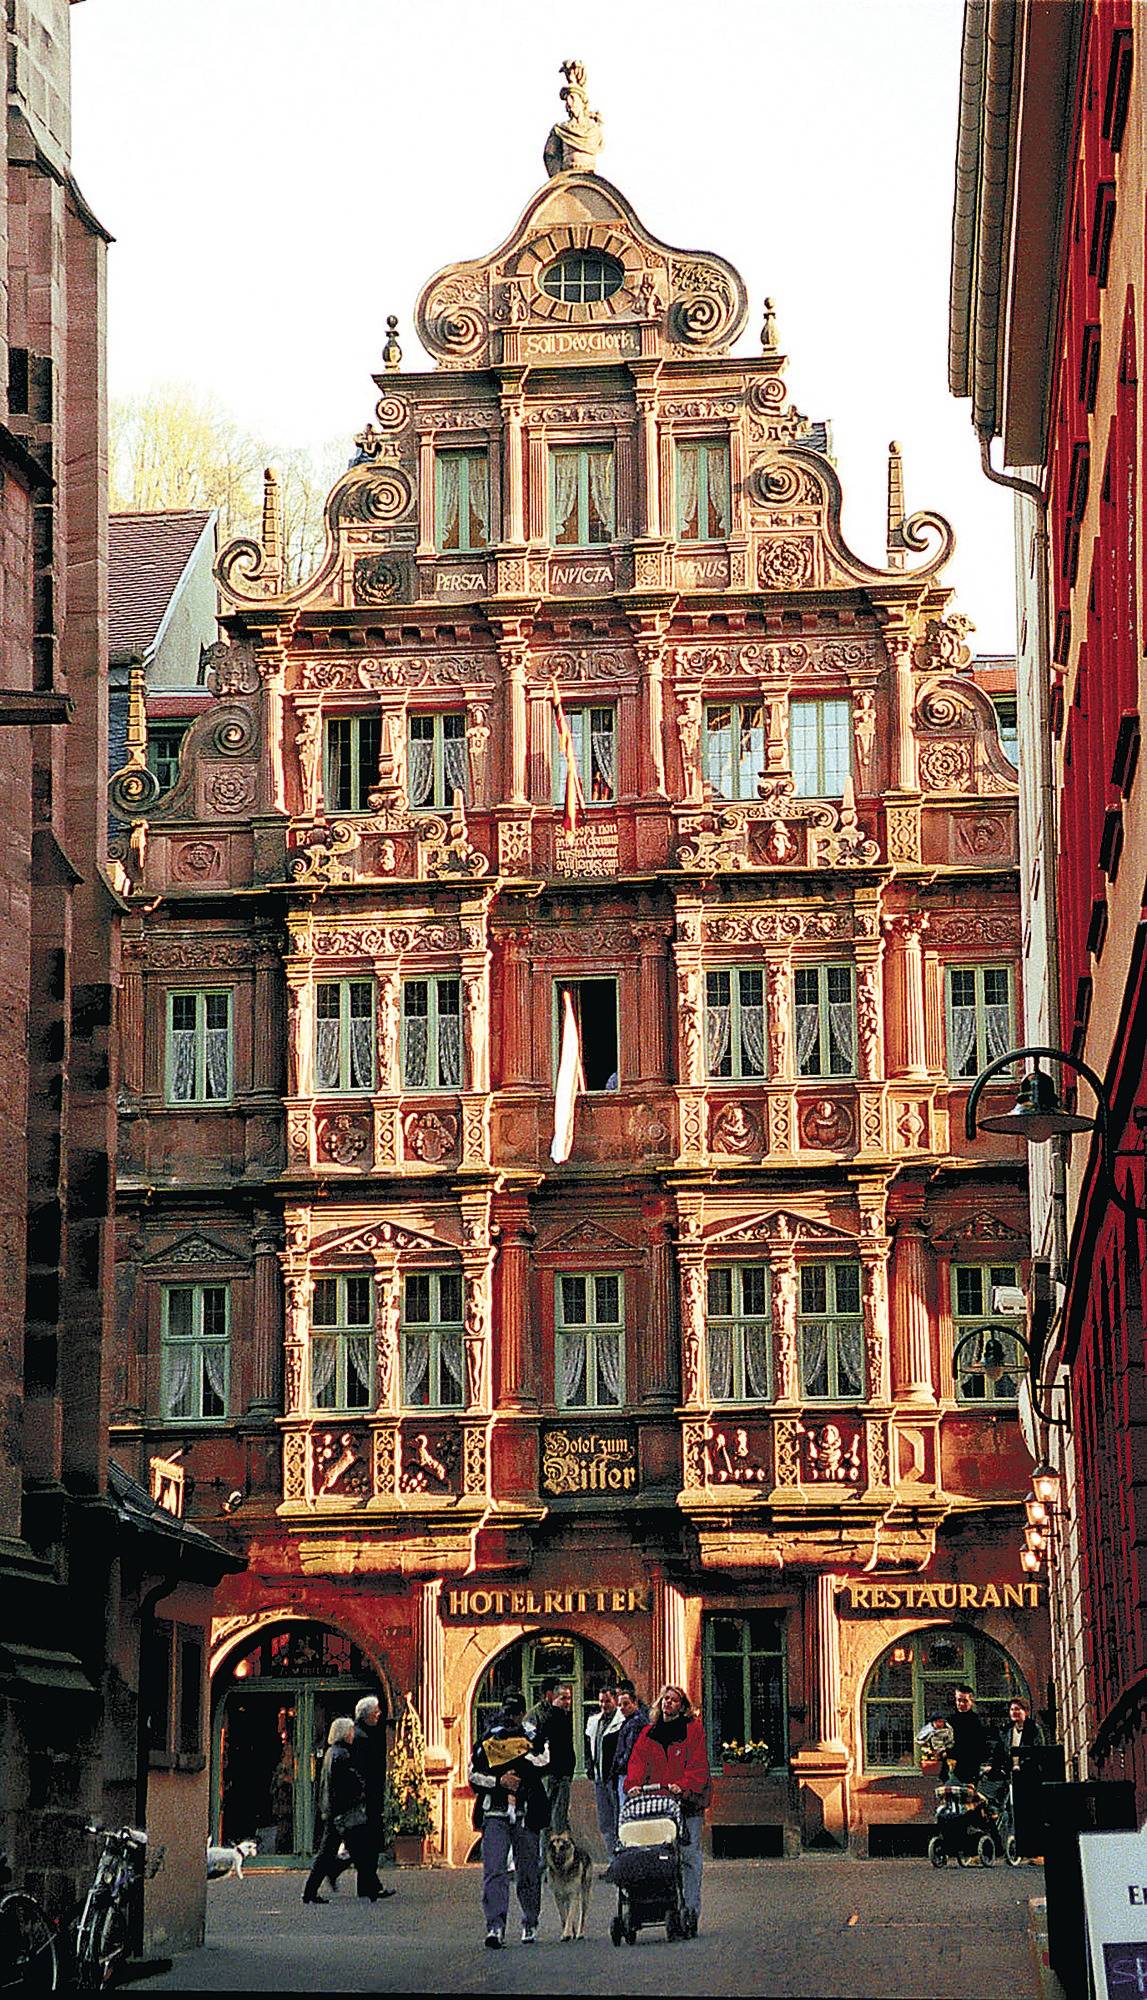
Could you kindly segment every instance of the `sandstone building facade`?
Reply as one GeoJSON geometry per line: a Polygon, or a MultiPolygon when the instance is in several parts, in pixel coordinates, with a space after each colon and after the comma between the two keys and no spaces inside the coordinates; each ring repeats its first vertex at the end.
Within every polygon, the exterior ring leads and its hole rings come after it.
{"type": "Polygon", "coordinates": [[[258,1833],[265,1853],[299,1854],[313,1833],[312,1751],[356,1691],[414,1692],[428,1739],[442,1852],[458,1860],[471,1843],[464,1774],[473,1728],[502,1687],[570,1675],[580,1709],[607,1672],[683,1680],[704,1705],[717,1781],[713,1843],[728,1852],[851,1838],[874,1849],[932,1806],[913,1751],[926,1706],[969,1677],[994,1713],[1017,1684],[1044,1696],[1044,1616],[1016,1564],[1024,1473],[1011,1373],[991,1385],[951,1357],[965,1331],[983,1339],[996,1287],[1019,1282],[1027,1250],[1023,1163],[1010,1147],[968,1158],[960,1118],[970,1077],[1017,1029],[1016,777],[941,573],[952,539],[936,517],[905,518],[893,455],[886,567],[867,566],[845,547],[827,435],[792,408],[770,308],[757,354],[732,355],[749,313],[743,280],[720,256],[660,244],[593,164],[595,130],[575,65],[545,184],[498,251],[438,273],[416,308],[428,369],[403,369],[392,325],[375,415],[329,501],[327,555],[308,584],[285,588],[273,480],[260,544],[234,544],[219,560],[227,627],[173,787],[161,800],[138,755],[113,784],[114,809],[146,823],[124,935],[116,1450],[179,1452],[205,1525],[227,1514],[250,1563],[223,1591],[216,1649],[216,1810],[228,1838],[258,1833]],[[568,1161],[550,1158],[559,1034],[569,996],[585,1071],[568,1161]],[[560,724],[578,765],[585,807],[570,816],[560,724]]]}

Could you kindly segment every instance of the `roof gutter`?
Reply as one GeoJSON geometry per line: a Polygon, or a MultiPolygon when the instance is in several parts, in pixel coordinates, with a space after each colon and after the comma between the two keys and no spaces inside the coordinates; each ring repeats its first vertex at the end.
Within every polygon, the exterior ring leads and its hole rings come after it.
{"type": "Polygon", "coordinates": [[[971,396],[973,425],[979,435],[995,436],[1000,431],[1007,223],[1013,177],[1014,77],[1018,27],[1023,17],[1017,0],[966,0],[962,53],[950,296],[949,387],[956,396],[971,396]]]}

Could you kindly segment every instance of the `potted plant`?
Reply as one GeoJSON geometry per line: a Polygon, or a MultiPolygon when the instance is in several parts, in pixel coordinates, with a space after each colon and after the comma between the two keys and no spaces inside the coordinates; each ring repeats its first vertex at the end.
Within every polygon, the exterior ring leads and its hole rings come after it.
{"type": "Polygon", "coordinates": [[[392,1847],[396,1864],[400,1866],[420,1866],[424,1864],[427,1839],[433,1829],[434,1817],[426,1775],[424,1738],[411,1693],[407,1691],[397,1725],[383,1805],[383,1831],[385,1844],[392,1847]]]}
{"type": "Polygon", "coordinates": [[[769,1745],[763,1740],[748,1740],[744,1742],[734,1740],[721,1743],[721,1749],[723,1766],[737,1770],[747,1766],[756,1765],[767,1766],[769,1759],[769,1745]]]}

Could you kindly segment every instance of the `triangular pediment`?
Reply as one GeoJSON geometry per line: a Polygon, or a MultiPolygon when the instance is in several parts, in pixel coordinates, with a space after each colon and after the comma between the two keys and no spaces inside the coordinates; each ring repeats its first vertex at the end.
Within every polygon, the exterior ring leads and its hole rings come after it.
{"type": "Polygon", "coordinates": [[[763,1245],[777,1248],[815,1245],[823,1248],[854,1252],[856,1239],[796,1211],[776,1210],[767,1214],[743,1219],[715,1230],[706,1238],[709,1246],[763,1245]]]}
{"type": "Polygon", "coordinates": [[[585,1220],[550,1240],[546,1247],[551,1250],[588,1249],[621,1250],[632,1254],[634,1244],[591,1220],[585,1220]]]}
{"type": "Polygon", "coordinates": [[[201,1267],[209,1265],[236,1264],[248,1261],[240,1252],[200,1233],[190,1233],[167,1248],[153,1253],[144,1261],[151,1266],[201,1267]]]}
{"type": "Polygon", "coordinates": [[[314,1240],[311,1247],[311,1263],[352,1258],[372,1259],[377,1255],[405,1255],[414,1252],[450,1252],[457,1255],[457,1247],[434,1237],[390,1222],[379,1222],[333,1231],[314,1240]]]}
{"type": "Polygon", "coordinates": [[[709,355],[726,353],[746,324],[748,305],[744,281],[730,263],[711,252],[673,249],[650,234],[619,190],[595,173],[562,173],[535,194],[509,237],[491,255],[452,264],[436,274],[424,289],[415,312],[419,338],[441,367],[484,368],[504,362],[559,366],[586,361],[612,363],[649,355],[709,355]],[[620,267],[620,283],[609,297],[577,302],[549,295],[542,283],[545,274],[565,253],[595,252],[620,267]]]}
{"type": "Polygon", "coordinates": [[[986,1210],[977,1210],[969,1216],[959,1228],[958,1235],[961,1240],[996,1241],[1018,1244],[1026,1241],[1026,1232],[1014,1227],[997,1214],[986,1210]]]}

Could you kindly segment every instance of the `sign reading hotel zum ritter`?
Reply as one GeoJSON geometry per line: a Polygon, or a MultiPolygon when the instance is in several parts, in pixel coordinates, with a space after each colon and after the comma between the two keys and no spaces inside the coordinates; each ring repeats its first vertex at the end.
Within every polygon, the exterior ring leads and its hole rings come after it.
{"type": "Polygon", "coordinates": [[[633,1491],[637,1485],[637,1453],[635,1432],[631,1429],[604,1430],[593,1426],[565,1425],[544,1428],[541,1447],[541,1492],[552,1497],[622,1494],[633,1491]]]}

